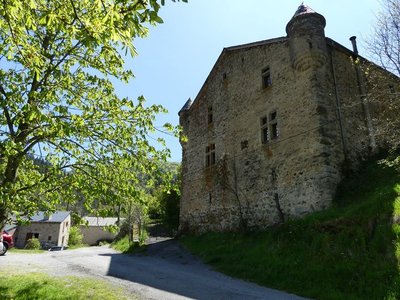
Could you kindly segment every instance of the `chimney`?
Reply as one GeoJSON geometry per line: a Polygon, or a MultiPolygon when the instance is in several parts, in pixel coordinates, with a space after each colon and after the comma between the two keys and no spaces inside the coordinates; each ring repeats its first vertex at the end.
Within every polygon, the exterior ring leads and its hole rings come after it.
{"type": "Polygon", "coordinates": [[[353,51],[357,56],[358,54],[358,52],[356,40],[356,36],[351,36],[349,40],[351,41],[353,49],[353,51]]]}

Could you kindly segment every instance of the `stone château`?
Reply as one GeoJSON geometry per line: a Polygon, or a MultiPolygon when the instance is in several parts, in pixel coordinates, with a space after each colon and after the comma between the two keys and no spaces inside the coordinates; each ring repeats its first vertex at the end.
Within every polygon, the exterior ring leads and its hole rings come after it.
{"type": "MultiPolygon", "coordinates": [[[[366,96],[368,92],[368,83],[357,60],[372,64],[358,55],[355,38],[352,36],[353,50],[348,49],[326,36],[324,32],[326,21],[324,17],[302,3],[286,27],[287,36],[226,48],[222,52],[194,101],[188,100],[179,113],[183,133],[187,138],[181,140],[183,150],[182,169],[182,192],[180,216],[181,230],[195,232],[234,230],[241,228],[262,228],[329,207],[346,168],[354,169],[360,161],[376,150],[383,141],[378,139],[374,133],[374,107],[366,96]]],[[[382,74],[387,77],[387,85],[381,88],[398,88],[398,78],[381,69],[382,74]]]]}

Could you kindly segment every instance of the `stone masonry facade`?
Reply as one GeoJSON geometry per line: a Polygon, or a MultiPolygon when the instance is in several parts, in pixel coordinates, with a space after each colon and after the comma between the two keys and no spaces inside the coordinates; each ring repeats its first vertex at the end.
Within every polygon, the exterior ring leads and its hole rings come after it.
{"type": "MultiPolygon", "coordinates": [[[[365,96],[368,88],[366,80],[356,60],[368,61],[358,55],[355,46],[352,51],[324,36],[325,18],[302,4],[286,27],[287,36],[224,49],[194,101],[188,100],[179,113],[183,133],[187,138],[181,140],[183,150],[182,167],[182,193],[180,215],[180,230],[194,232],[217,231],[230,231],[242,228],[262,228],[329,207],[346,168],[354,169],[360,161],[375,151],[381,142],[373,136],[373,111],[365,96]]],[[[398,78],[383,72],[386,77],[398,87],[398,78]]]]}

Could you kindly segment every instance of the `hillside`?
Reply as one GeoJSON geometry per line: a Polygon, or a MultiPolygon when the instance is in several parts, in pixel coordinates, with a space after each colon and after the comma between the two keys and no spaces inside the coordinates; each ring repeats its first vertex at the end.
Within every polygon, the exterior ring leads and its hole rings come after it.
{"type": "Polygon", "coordinates": [[[189,249],[218,270],[230,275],[255,282],[259,284],[316,299],[400,299],[400,277],[399,273],[400,251],[400,175],[393,160],[375,160],[365,165],[360,171],[342,184],[331,209],[311,215],[304,219],[288,222],[282,225],[273,227],[263,232],[251,233],[211,233],[196,237],[183,237],[182,242],[189,249]]]}

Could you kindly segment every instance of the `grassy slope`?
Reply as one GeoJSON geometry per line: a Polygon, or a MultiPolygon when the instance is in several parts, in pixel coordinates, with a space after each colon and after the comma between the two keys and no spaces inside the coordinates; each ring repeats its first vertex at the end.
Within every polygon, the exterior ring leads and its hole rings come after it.
{"type": "Polygon", "coordinates": [[[47,299],[72,300],[97,299],[108,300],[133,299],[133,297],[126,296],[121,289],[112,286],[102,281],[92,279],[76,277],[50,277],[49,275],[40,273],[32,273],[14,274],[15,270],[12,272],[7,272],[10,270],[4,270],[4,273],[0,274],[0,294],[2,299],[47,299]]]}
{"type": "Polygon", "coordinates": [[[217,269],[230,275],[252,281],[262,285],[288,291],[303,296],[319,299],[400,299],[400,279],[399,272],[400,250],[400,175],[381,162],[374,162],[365,167],[360,174],[349,180],[343,185],[332,208],[326,211],[313,214],[304,219],[290,222],[259,233],[211,233],[197,237],[184,237],[182,241],[184,245],[217,269]]]}

